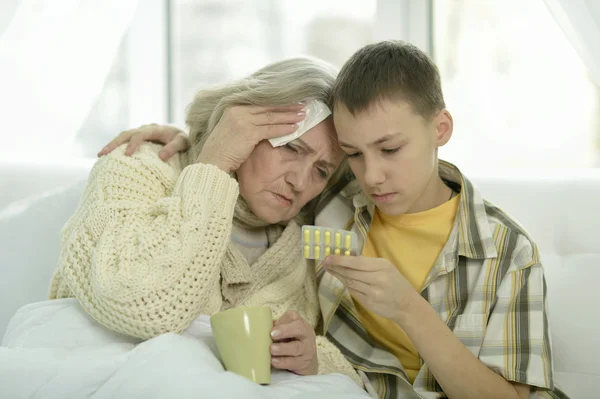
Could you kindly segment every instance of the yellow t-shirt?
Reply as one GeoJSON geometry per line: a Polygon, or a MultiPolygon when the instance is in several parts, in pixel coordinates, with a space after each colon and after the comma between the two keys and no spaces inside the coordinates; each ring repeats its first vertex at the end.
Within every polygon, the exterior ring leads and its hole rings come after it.
{"type": "MultiPolygon", "coordinates": [[[[415,214],[406,214],[398,216],[388,216],[376,210],[373,216],[364,250],[363,256],[389,259],[419,293],[428,274],[447,241],[451,231],[458,208],[460,195],[457,196],[436,208],[415,214]]],[[[354,301],[362,324],[373,339],[392,353],[400,360],[411,382],[415,379],[421,367],[421,362],[419,354],[406,334],[395,322],[377,315],[364,308],[355,298],[354,301]]]]}

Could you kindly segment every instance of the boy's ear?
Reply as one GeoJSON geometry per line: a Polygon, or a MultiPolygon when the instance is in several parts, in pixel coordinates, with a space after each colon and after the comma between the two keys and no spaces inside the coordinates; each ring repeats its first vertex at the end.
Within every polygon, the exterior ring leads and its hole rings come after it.
{"type": "Polygon", "coordinates": [[[453,120],[451,114],[446,109],[442,109],[434,118],[434,120],[436,131],[436,143],[438,147],[441,147],[448,143],[452,135],[453,131],[453,120]]]}

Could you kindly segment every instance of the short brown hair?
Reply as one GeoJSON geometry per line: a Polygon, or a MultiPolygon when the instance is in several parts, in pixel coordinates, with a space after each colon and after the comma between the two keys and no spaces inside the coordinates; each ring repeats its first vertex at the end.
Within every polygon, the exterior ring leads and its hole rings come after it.
{"type": "Polygon", "coordinates": [[[385,41],[365,46],[352,55],[350,59],[344,64],[333,87],[331,103],[335,106],[344,105],[352,115],[365,111],[374,104],[383,100],[402,100],[408,102],[416,113],[426,118],[432,117],[436,113],[445,107],[439,71],[434,62],[422,51],[415,46],[402,41],[385,41]]]}

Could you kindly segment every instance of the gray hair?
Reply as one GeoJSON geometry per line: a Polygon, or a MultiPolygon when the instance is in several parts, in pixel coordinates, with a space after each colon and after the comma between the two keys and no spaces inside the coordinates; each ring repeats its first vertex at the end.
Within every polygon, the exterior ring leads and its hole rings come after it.
{"type": "Polygon", "coordinates": [[[337,69],[328,63],[317,59],[305,57],[287,59],[267,65],[248,77],[225,84],[199,91],[190,105],[187,112],[186,123],[190,128],[190,141],[192,145],[192,156],[197,157],[209,134],[214,128],[227,108],[237,105],[277,106],[297,103],[304,100],[317,99],[328,104],[331,92],[337,73],[337,69]]]}
{"type": "MultiPolygon", "coordinates": [[[[191,159],[196,160],[209,134],[214,128],[227,108],[236,105],[249,105],[272,106],[292,104],[302,101],[317,99],[325,103],[331,108],[330,97],[338,69],[326,62],[312,57],[297,57],[287,59],[267,65],[249,76],[229,83],[201,90],[197,94],[188,108],[186,122],[190,129],[189,137],[191,145],[191,159]]],[[[345,159],[340,167],[332,176],[325,191],[331,196],[331,188],[340,186],[340,179],[348,174],[348,167],[345,159]]],[[[302,214],[312,214],[317,203],[321,202],[320,195],[304,207],[302,214]]]]}

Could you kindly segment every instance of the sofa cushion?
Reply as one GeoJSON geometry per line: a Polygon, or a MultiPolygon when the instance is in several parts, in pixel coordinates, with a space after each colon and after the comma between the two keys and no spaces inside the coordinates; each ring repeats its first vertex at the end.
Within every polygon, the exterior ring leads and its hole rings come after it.
{"type": "Polygon", "coordinates": [[[0,211],[0,272],[2,276],[0,283],[0,334],[3,334],[8,322],[17,309],[25,304],[47,299],[49,283],[60,254],[60,230],[75,210],[84,187],[85,179],[74,184],[34,195],[14,202],[0,211]]]}

